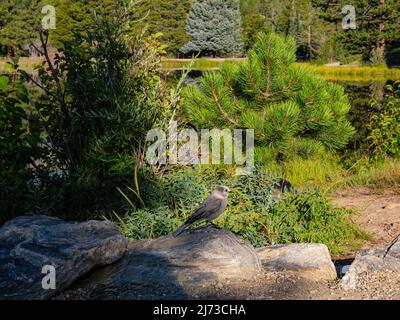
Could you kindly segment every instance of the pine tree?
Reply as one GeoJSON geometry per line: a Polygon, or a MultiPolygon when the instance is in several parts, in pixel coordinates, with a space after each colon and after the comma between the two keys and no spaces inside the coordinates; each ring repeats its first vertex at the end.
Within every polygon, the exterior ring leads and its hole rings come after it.
{"type": "Polygon", "coordinates": [[[41,8],[45,5],[46,1],[38,0],[4,0],[0,2],[0,51],[11,56],[22,53],[25,46],[35,35],[40,24],[41,18],[41,8]]]}
{"type": "Polygon", "coordinates": [[[396,45],[400,40],[399,26],[400,16],[400,2],[397,0],[354,0],[349,3],[345,0],[333,0],[328,2],[324,0],[313,0],[314,7],[318,9],[319,16],[332,25],[336,25],[335,39],[343,49],[347,55],[363,55],[364,61],[372,62],[375,64],[380,64],[384,63],[385,55],[389,48],[396,45]],[[356,29],[343,30],[342,25],[342,20],[345,16],[341,11],[344,6],[350,4],[355,8],[356,18],[356,29]]]}
{"type": "Polygon", "coordinates": [[[239,63],[226,63],[219,73],[206,73],[202,80],[202,89],[195,86],[185,90],[185,101],[189,112],[196,125],[200,128],[251,128],[255,130],[255,137],[259,152],[269,159],[280,159],[294,155],[307,156],[322,153],[326,150],[336,150],[345,146],[355,131],[346,118],[350,105],[342,87],[325,81],[313,73],[308,67],[295,64],[295,44],[294,39],[263,32],[259,37],[253,49],[249,51],[247,60],[239,63]]]}
{"type": "Polygon", "coordinates": [[[186,18],[191,8],[191,0],[145,0],[138,3],[135,18],[141,22],[135,26],[139,30],[146,30],[147,35],[162,33],[162,35],[159,39],[161,43],[167,46],[167,52],[175,55],[179,54],[179,49],[189,41],[190,37],[186,34],[185,27],[186,18]]]}
{"type": "Polygon", "coordinates": [[[57,0],[55,1],[57,17],[57,28],[51,32],[51,39],[57,45],[64,41],[68,41],[74,38],[74,33],[84,33],[93,28],[93,14],[100,14],[103,12],[107,12],[110,14],[115,11],[119,1],[111,0],[57,0]]]}
{"type": "Polygon", "coordinates": [[[241,21],[240,8],[239,0],[197,0],[194,4],[187,18],[186,31],[193,38],[180,51],[185,54],[196,53],[201,53],[206,55],[233,56],[241,55],[243,52],[243,45],[241,21]]]}

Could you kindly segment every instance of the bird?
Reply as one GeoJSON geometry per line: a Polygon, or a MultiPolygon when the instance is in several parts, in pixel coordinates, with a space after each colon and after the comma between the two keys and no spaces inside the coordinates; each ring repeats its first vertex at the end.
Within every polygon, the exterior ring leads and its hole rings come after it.
{"type": "Polygon", "coordinates": [[[227,200],[230,192],[230,188],[226,186],[218,186],[212,193],[200,206],[196,208],[193,214],[189,217],[185,223],[174,232],[172,233],[173,237],[177,237],[182,233],[190,226],[194,223],[198,221],[205,220],[210,222],[219,217],[225,210],[227,206],[227,200]]]}

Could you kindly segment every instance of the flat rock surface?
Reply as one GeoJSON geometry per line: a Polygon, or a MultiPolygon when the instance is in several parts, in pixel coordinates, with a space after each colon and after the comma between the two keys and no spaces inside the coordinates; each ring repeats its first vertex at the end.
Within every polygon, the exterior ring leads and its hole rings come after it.
{"type": "Polygon", "coordinates": [[[261,265],[256,252],[253,247],[248,244],[239,237],[226,230],[217,229],[211,226],[185,232],[177,238],[168,236],[153,240],[131,241],[128,247],[128,252],[123,259],[114,265],[99,269],[66,294],[73,298],[102,299],[131,299],[150,298],[146,293],[158,292],[158,298],[182,298],[196,296],[215,283],[236,280],[253,279],[261,270],[261,265]]]}
{"type": "Polygon", "coordinates": [[[311,278],[315,281],[326,280],[334,280],[337,276],[335,267],[332,262],[328,248],[322,244],[290,244],[288,245],[279,245],[261,248],[257,250],[260,259],[264,268],[270,271],[293,271],[298,273],[299,275],[311,278]]]}
{"type": "Polygon", "coordinates": [[[22,216],[5,223],[0,229],[0,299],[47,299],[66,289],[77,279],[86,274],[95,267],[102,266],[115,262],[123,256],[126,250],[127,241],[116,227],[111,223],[102,221],[70,222],[56,218],[43,216],[22,216]],[[56,281],[56,289],[43,290],[42,279],[47,275],[42,273],[42,269],[46,264],[55,267],[56,281]]]}

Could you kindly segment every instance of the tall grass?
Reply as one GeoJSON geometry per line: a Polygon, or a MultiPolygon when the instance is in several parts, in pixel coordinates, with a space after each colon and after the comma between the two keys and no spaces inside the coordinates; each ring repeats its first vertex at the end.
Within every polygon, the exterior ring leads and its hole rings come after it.
{"type": "Polygon", "coordinates": [[[197,59],[162,59],[162,68],[167,71],[174,70],[182,70],[190,68],[191,61],[193,61],[192,70],[203,71],[208,71],[219,70],[222,64],[222,63],[230,61],[240,61],[244,59],[230,58],[225,59],[219,58],[214,59],[210,58],[199,58],[197,59]]]}
{"type": "Polygon", "coordinates": [[[343,80],[362,81],[389,79],[395,80],[400,79],[400,69],[391,68],[383,67],[359,66],[351,67],[329,67],[325,66],[315,65],[308,64],[314,71],[322,76],[328,80],[335,80],[339,79],[343,80]]]}
{"type": "Polygon", "coordinates": [[[328,153],[326,155],[309,159],[303,159],[299,157],[295,157],[280,165],[267,165],[269,166],[265,169],[270,172],[275,176],[280,176],[291,182],[294,187],[301,189],[315,189],[313,188],[329,189],[333,185],[343,180],[348,176],[348,172],[339,164],[339,157],[328,153]]]}
{"type": "Polygon", "coordinates": [[[400,159],[387,158],[378,162],[372,162],[367,158],[362,158],[351,167],[347,169],[341,164],[338,156],[328,154],[323,157],[305,160],[300,158],[292,159],[281,165],[269,165],[265,170],[276,176],[281,176],[291,182],[295,188],[302,190],[313,189],[319,189],[329,193],[344,187],[353,187],[363,185],[370,185],[377,189],[389,188],[400,193],[400,159]]]}
{"type": "Polygon", "coordinates": [[[348,176],[344,181],[343,185],[349,186],[368,185],[372,185],[376,188],[390,188],[394,191],[400,192],[400,159],[387,158],[387,159],[373,164],[366,168],[357,168],[356,172],[348,176]]]}

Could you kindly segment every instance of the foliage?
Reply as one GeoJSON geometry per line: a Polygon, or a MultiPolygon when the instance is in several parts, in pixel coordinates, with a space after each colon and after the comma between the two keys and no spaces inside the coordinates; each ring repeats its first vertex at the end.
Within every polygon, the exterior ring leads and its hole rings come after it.
{"type": "Polygon", "coordinates": [[[256,246],[262,246],[272,244],[300,242],[321,242],[327,244],[334,254],[340,252],[347,246],[357,245],[357,240],[364,236],[351,221],[349,210],[334,208],[326,197],[315,191],[301,193],[297,192],[286,194],[281,200],[274,195],[276,178],[259,167],[252,175],[240,176],[231,176],[224,174],[222,170],[210,168],[206,169],[201,168],[196,170],[186,169],[168,174],[160,180],[160,186],[158,199],[162,201],[150,203],[147,208],[137,209],[134,205],[127,209],[124,215],[115,215],[111,218],[120,225],[124,233],[136,239],[140,238],[155,237],[168,234],[184,222],[197,206],[206,198],[216,185],[225,184],[231,187],[227,211],[214,222],[221,227],[228,229],[246,239],[256,246]]]}
{"type": "MultiPolygon", "coordinates": [[[[14,162],[16,158],[21,160],[13,170],[22,170],[28,163],[34,167],[40,162],[40,170],[35,170],[33,179],[35,183],[27,190],[22,183],[13,185],[18,189],[13,199],[14,206],[8,214],[20,214],[28,211],[49,214],[53,213],[70,218],[80,218],[100,212],[109,212],[122,202],[115,187],[130,183],[136,166],[142,166],[146,133],[156,124],[164,121],[163,117],[170,115],[169,93],[158,75],[162,46],[155,36],[142,39],[130,33],[129,7],[121,7],[106,16],[97,15],[93,23],[93,29],[87,30],[86,34],[76,34],[72,40],[67,40],[52,60],[47,46],[49,37],[47,32],[40,33],[41,47],[37,46],[45,61],[36,67],[37,77],[20,70],[21,75],[40,92],[39,96],[29,95],[31,102],[24,97],[28,93],[20,92],[24,87],[20,85],[12,90],[6,88],[3,101],[6,109],[2,114],[6,139],[1,139],[4,144],[5,161],[14,162]],[[40,155],[30,150],[35,144],[42,146],[40,155]],[[25,206],[20,194],[32,201],[25,206]]],[[[2,77],[2,87],[9,85],[2,77]]],[[[139,179],[147,183],[141,173],[139,179]]],[[[172,89],[171,95],[176,95],[172,89]]]]}
{"type": "Polygon", "coordinates": [[[239,6],[239,0],[196,0],[187,18],[186,31],[192,38],[181,50],[184,54],[201,53],[206,55],[210,54],[224,56],[234,56],[242,54],[243,49],[241,21],[239,6]]]}
{"type": "Polygon", "coordinates": [[[143,32],[147,35],[162,33],[162,36],[159,38],[160,42],[166,46],[166,51],[170,54],[175,55],[179,55],[179,49],[188,42],[190,38],[186,33],[185,29],[186,19],[191,7],[191,0],[171,0],[167,1],[163,0],[145,0],[137,3],[134,17],[139,21],[135,26],[136,32],[143,32]]]}
{"type": "Polygon", "coordinates": [[[73,40],[77,34],[84,35],[86,31],[92,29],[94,25],[93,17],[95,14],[100,15],[105,15],[109,13],[114,12],[121,3],[121,0],[63,0],[55,0],[54,3],[49,3],[56,6],[56,28],[51,35],[51,40],[53,40],[53,44],[60,47],[64,42],[73,40]]]}
{"type": "MultiPolygon", "coordinates": [[[[136,156],[140,154],[146,133],[152,126],[158,114],[158,108],[163,102],[163,87],[157,74],[159,62],[157,45],[152,38],[142,41],[126,33],[128,25],[128,15],[119,10],[113,18],[96,17],[95,28],[84,35],[77,35],[73,40],[65,42],[63,47],[57,54],[53,65],[49,58],[38,70],[40,82],[36,81],[26,73],[25,76],[44,91],[44,102],[39,102],[37,107],[46,119],[47,137],[51,145],[51,149],[61,168],[71,175],[90,176],[102,179],[123,176],[133,169],[136,156]]],[[[45,39],[42,53],[47,57],[45,39]]]]}
{"type": "Polygon", "coordinates": [[[387,95],[387,101],[382,106],[379,113],[372,116],[370,125],[371,132],[368,138],[370,142],[370,149],[372,154],[377,158],[387,156],[400,157],[400,85],[399,87],[400,82],[397,82],[394,87],[389,85],[386,89],[390,92],[387,95]]]}
{"type": "Polygon", "coordinates": [[[225,64],[220,72],[205,74],[201,82],[202,87],[188,87],[184,96],[188,111],[195,125],[202,128],[251,128],[255,130],[256,144],[267,160],[278,160],[297,155],[304,157],[322,153],[326,150],[336,150],[345,146],[355,131],[346,118],[350,105],[342,87],[332,83],[325,82],[306,67],[295,65],[295,45],[292,39],[266,33],[261,35],[253,49],[248,52],[248,59],[236,64],[225,64]]]}
{"type": "Polygon", "coordinates": [[[17,207],[23,202],[27,195],[28,187],[28,181],[33,178],[33,172],[39,165],[34,161],[40,158],[42,151],[40,144],[40,137],[41,131],[38,127],[38,120],[36,115],[28,110],[29,100],[28,90],[21,81],[17,71],[18,65],[16,59],[13,63],[8,63],[9,74],[0,76],[0,182],[0,222],[10,217],[17,207]]]}
{"type": "Polygon", "coordinates": [[[0,52],[12,56],[22,53],[27,48],[23,46],[30,42],[28,42],[29,39],[33,39],[41,18],[41,9],[45,2],[41,0],[7,0],[0,2],[0,52]]]}
{"type": "Polygon", "coordinates": [[[323,243],[327,245],[332,254],[343,253],[349,246],[357,243],[356,239],[366,237],[349,218],[351,211],[347,209],[333,207],[328,200],[318,191],[312,192],[287,194],[284,200],[276,205],[271,213],[272,217],[269,232],[276,243],[295,243],[300,242],[323,243]]]}

